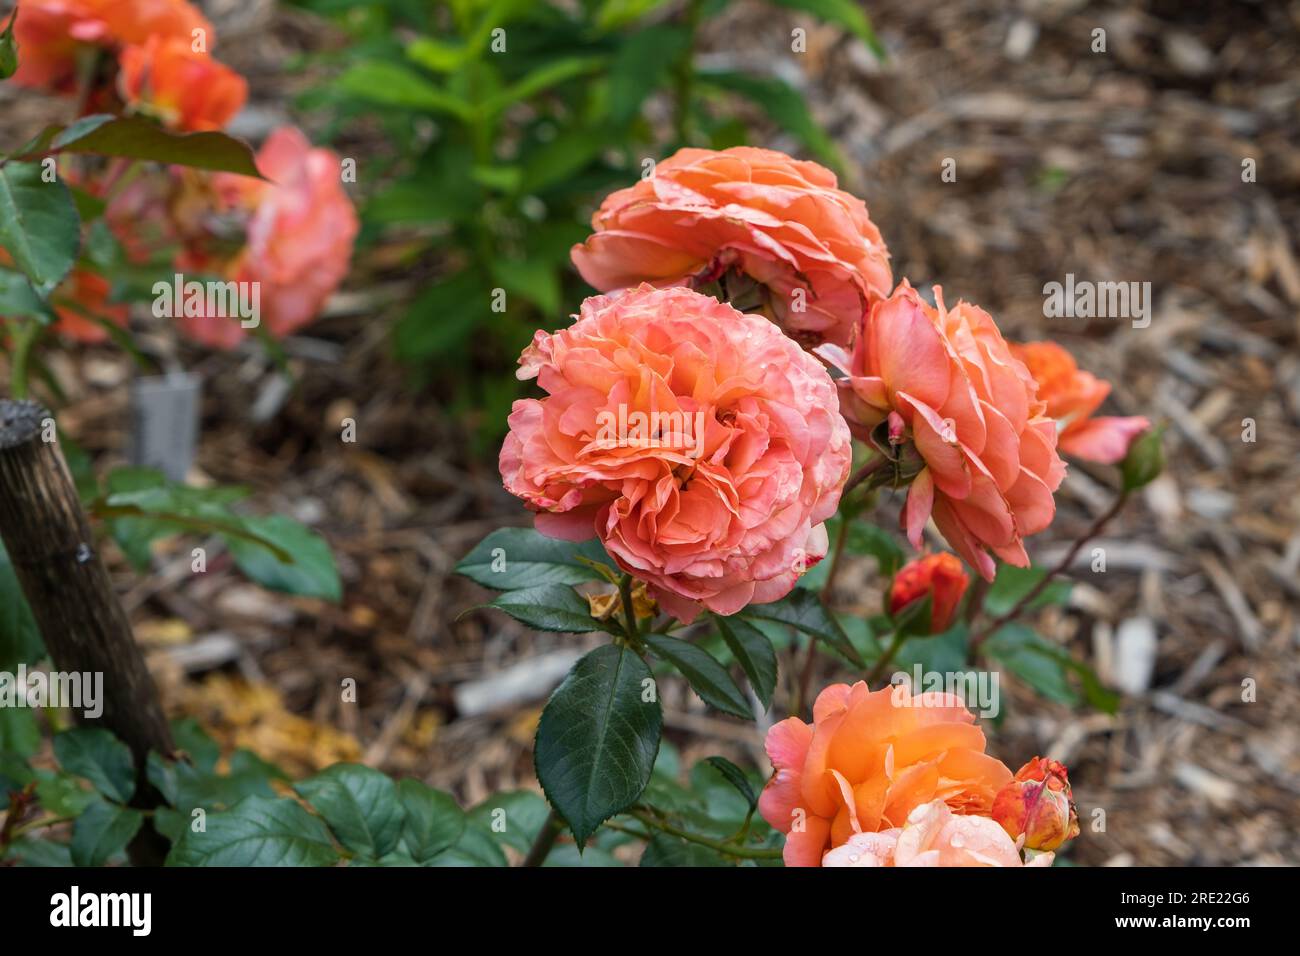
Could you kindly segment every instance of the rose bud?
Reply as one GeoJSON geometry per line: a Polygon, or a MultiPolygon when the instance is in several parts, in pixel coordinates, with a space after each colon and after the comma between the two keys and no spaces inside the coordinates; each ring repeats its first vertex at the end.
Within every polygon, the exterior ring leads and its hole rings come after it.
{"type": "Polygon", "coordinates": [[[1059,761],[1036,757],[1019,769],[1012,781],[1000,790],[993,803],[992,816],[1014,840],[1024,836],[1023,848],[1037,851],[1052,851],[1079,834],[1079,824],[1066,769],[1059,761]]]}
{"type": "Polygon", "coordinates": [[[956,609],[969,583],[969,577],[958,559],[950,553],[942,552],[922,557],[904,566],[895,577],[890,596],[890,614],[894,616],[915,601],[923,599],[927,594],[932,596],[930,633],[936,634],[947,630],[956,609]]]}

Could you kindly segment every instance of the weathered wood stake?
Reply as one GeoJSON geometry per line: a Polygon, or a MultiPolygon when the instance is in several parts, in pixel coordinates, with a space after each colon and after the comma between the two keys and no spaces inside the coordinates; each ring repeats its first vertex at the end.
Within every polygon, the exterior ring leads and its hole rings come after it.
{"type": "MultiPolygon", "coordinates": [[[[77,721],[109,729],[130,747],[136,762],[138,782],[134,806],[146,809],[158,804],[158,795],[148,783],[143,769],[150,749],[169,756],[175,749],[155,685],[136,644],[128,619],[114,591],[57,442],[44,440],[53,430],[51,414],[40,405],[27,401],[0,400],[0,533],[21,586],[56,669],[66,672],[103,673],[103,713],[91,722],[74,710],[77,721]]],[[[165,844],[150,827],[145,827],[130,849],[134,863],[160,863],[165,844]]]]}

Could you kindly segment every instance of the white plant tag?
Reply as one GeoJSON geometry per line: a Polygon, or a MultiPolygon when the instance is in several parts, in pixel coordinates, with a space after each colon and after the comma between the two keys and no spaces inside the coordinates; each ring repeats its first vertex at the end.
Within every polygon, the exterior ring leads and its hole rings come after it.
{"type": "Polygon", "coordinates": [[[201,383],[197,376],[178,371],[162,376],[133,379],[131,390],[132,435],[130,460],[136,465],[160,469],[171,481],[184,481],[195,456],[199,419],[201,383]]]}

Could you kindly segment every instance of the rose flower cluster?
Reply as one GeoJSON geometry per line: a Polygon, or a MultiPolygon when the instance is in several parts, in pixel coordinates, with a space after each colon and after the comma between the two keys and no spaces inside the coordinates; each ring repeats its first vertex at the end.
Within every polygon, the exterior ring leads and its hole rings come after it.
{"type": "Polygon", "coordinates": [[[1049,866],[1055,850],[1078,833],[1077,816],[1065,767],[1037,757],[1014,775],[1002,762],[985,753],[985,736],[958,697],[932,692],[913,695],[904,684],[870,691],[863,682],[831,685],[815,701],[812,725],[793,717],[776,724],[767,735],[766,749],[776,771],[760,797],[759,811],[773,827],[787,834],[783,859],[790,866],[1022,866],[1021,851],[1028,851],[1028,866],[1049,866]]]}
{"type": "MultiPolygon", "coordinates": [[[[1000,561],[1027,567],[1026,538],[1050,526],[1065,467],[1060,451],[1107,464],[1120,460],[1146,420],[1091,417],[1110,387],[1082,370],[1055,344],[1010,344],[988,311],[960,299],[950,306],[937,286],[930,301],[904,279],[895,286],[886,247],[863,202],[841,190],[830,170],[768,150],[740,147],[724,150],[682,149],[633,186],[610,195],[593,215],[593,235],[572,249],[573,264],[601,294],[584,302],[573,325],[552,334],[539,332],[520,358],[520,379],[535,379],[545,396],[515,402],[499,463],[505,487],[532,510],[541,533],[578,542],[595,537],[622,570],[644,584],[661,609],[687,623],[704,610],[723,615],[782,598],[828,552],[825,526],[850,480],[852,437],[874,449],[858,481],[906,489],[900,526],[917,550],[930,520],[955,553],[925,554],[894,577],[888,599],[891,616],[928,599],[932,634],[950,626],[970,579],[958,558],[990,581],[1000,561]]],[[[957,696],[857,685],[829,686],[817,699],[811,725],[793,717],[772,728],[766,745],[776,771],[759,804],[764,819],[786,834],[786,864],[811,866],[1050,865],[1053,851],[1079,831],[1065,767],[1037,758],[1015,773],[985,751],[985,737],[957,696]]]]}
{"type": "Polygon", "coordinates": [[[538,531],[574,540],[598,537],[621,568],[644,581],[667,611],[687,622],[704,608],[723,614],[782,598],[827,552],[823,522],[834,512],[850,466],[846,429],[861,440],[881,439],[896,460],[895,484],[909,484],[901,521],[914,547],[930,519],[957,554],[988,580],[994,578],[995,558],[1027,567],[1024,539],[1049,526],[1065,467],[1058,454],[1058,435],[1082,434],[1070,447],[1108,459],[1146,425],[1144,419],[1087,419],[1105,394],[1105,383],[1008,343],[987,311],[963,301],[948,309],[937,286],[932,306],[905,279],[895,288],[884,243],[863,202],[840,189],[830,170],[768,150],[739,146],[725,150],[682,149],[636,185],[608,196],[593,217],[594,234],[571,250],[577,270],[606,295],[587,300],[575,325],[551,336],[541,332],[521,358],[520,378],[536,378],[548,397],[516,402],[499,464],[506,488],[535,511],[538,531]],[[685,427],[640,436],[603,434],[600,424],[621,411],[624,422],[633,414],[700,425],[698,436],[685,427]],[[1027,363],[1053,369],[1042,387],[1027,363]]]}
{"type": "MultiPolygon", "coordinates": [[[[288,126],[272,132],[255,158],[263,179],[170,166],[163,175],[140,175],[132,163],[118,159],[91,174],[69,169],[60,174],[85,191],[106,201],[105,223],[134,263],[161,265],[208,279],[258,284],[262,329],[277,338],[296,331],[315,317],[346,274],[358,228],[356,212],[342,185],[340,159],[328,149],[314,148],[299,130],[288,126]]],[[[109,113],[139,117],[178,133],[222,130],[244,106],[249,93],[246,79],[211,55],[217,39],[211,24],[194,5],[183,0],[23,0],[13,25],[20,58],[14,84],[73,98],[81,115],[109,113]]],[[[78,267],[53,296],[59,333],[79,341],[104,341],[109,325],[127,326],[126,306],[112,303],[107,278],[78,267]]],[[[184,333],[207,346],[231,349],[249,334],[237,318],[209,314],[200,307],[175,316],[184,333]]]]}

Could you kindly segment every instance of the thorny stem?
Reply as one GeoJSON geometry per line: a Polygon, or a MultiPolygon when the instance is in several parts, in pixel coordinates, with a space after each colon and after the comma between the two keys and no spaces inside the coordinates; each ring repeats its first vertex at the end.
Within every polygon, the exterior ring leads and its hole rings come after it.
{"type": "Polygon", "coordinates": [[[1084,545],[1098,535],[1111,520],[1121,511],[1128,499],[1129,492],[1126,488],[1117,497],[1110,507],[1096,519],[1083,535],[1077,539],[1065,555],[1012,608],[989,623],[970,639],[969,652],[973,655],[990,636],[1006,624],[1017,619],[1044,590],[1053,579],[1071,565],[1074,559],[1084,545]]]}
{"type": "Polygon", "coordinates": [[[557,812],[552,808],[545,820],[525,858],[520,865],[524,867],[540,867],[543,863],[554,845],[562,827],[562,822],[557,812]]]}
{"type": "Polygon", "coordinates": [[[728,856],[744,859],[781,859],[783,850],[777,849],[745,847],[713,839],[681,829],[665,821],[656,818],[645,810],[633,809],[627,813],[643,824],[689,842],[709,848],[728,856]]]}

